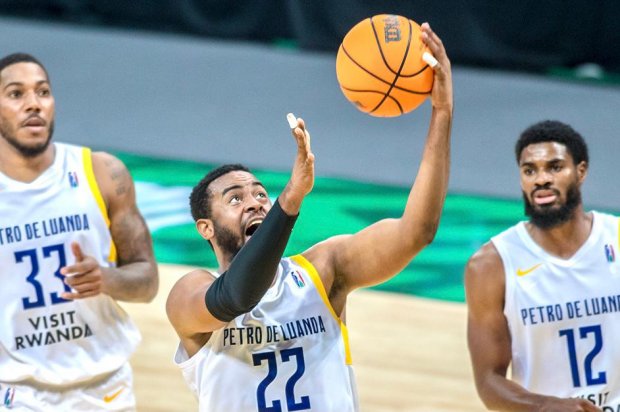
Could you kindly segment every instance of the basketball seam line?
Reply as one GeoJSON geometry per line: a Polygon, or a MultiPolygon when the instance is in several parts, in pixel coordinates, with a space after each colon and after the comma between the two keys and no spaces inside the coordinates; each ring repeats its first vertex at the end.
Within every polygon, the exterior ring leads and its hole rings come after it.
{"type": "MultiPolygon", "coordinates": [[[[385,57],[374,23],[373,18],[369,18],[377,46],[380,54],[384,63],[384,64],[391,73],[398,76],[398,72],[395,72],[388,63],[385,57]]],[[[401,70],[402,68],[402,62],[401,64],[401,70]]]]}
{"type": "MultiPolygon", "coordinates": [[[[390,82],[378,76],[367,69],[355,60],[349,53],[344,46],[343,43],[341,46],[345,54],[355,65],[374,78],[380,81],[385,84],[390,84],[390,82]]],[[[418,91],[412,90],[396,85],[395,84],[394,88],[403,91],[414,94],[418,94],[422,95],[429,94],[431,90],[427,91],[418,91]]],[[[430,66],[426,66],[422,71],[429,67],[430,66]]],[[[353,89],[348,89],[349,90],[356,91],[353,89]]],[[[347,88],[341,85],[346,90],[347,88]]]]}
{"type": "MultiPolygon", "coordinates": [[[[385,96],[386,95],[382,92],[381,92],[374,90],[373,90],[353,89],[340,86],[344,89],[348,91],[366,93],[371,93],[380,94],[385,96]]],[[[386,97],[390,98],[395,103],[401,108],[402,113],[402,109],[400,104],[397,99],[392,96],[388,95],[386,97]]]]}
{"type": "MultiPolygon", "coordinates": [[[[383,99],[368,113],[373,113],[383,104],[398,80],[398,79],[406,61],[411,45],[412,33],[412,29],[411,22],[407,20],[409,27],[408,43],[404,55],[397,73],[395,73],[395,77],[392,82],[389,88],[385,93],[383,99]]],[[[384,62],[390,71],[392,71],[390,67],[388,66],[384,56],[383,51],[380,44],[374,23],[371,17],[371,24],[377,43],[379,47],[382,58],[384,62]]],[[[400,103],[397,99],[395,99],[396,103],[402,115],[404,112],[400,103]]]]}

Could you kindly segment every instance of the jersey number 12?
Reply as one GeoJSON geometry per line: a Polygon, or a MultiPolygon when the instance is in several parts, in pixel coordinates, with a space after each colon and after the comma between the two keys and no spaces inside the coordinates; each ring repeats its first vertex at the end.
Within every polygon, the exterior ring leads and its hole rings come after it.
{"type": "MultiPolygon", "coordinates": [[[[598,372],[596,377],[593,376],[592,364],[594,359],[599,353],[603,347],[603,343],[601,325],[593,325],[578,328],[580,339],[586,339],[591,333],[594,338],[594,344],[591,350],[584,358],[584,367],[586,382],[586,386],[603,384],[607,383],[606,375],[605,371],[598,372]]],[[[559,336],[565,336],[567,341],[568,353],[573,383],[574,387],[581,387],[581,383],[579,367],[577,358],[577,354],[575,338],[575,331],[572,329],[559,330],[559,336]]]]}

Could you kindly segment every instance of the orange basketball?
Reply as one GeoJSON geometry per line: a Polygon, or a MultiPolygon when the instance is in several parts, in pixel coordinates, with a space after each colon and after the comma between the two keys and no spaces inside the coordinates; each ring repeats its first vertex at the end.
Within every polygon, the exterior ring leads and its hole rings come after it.
{"type": "Polygon", "coordinates": [[[421,58],[424,52],[431,52],[422,41],[420,26],[415,22],[402,16],[382,14],[374,16],[358,23],[346,35],[341,44],[337,55],[336,70],[338,81],[345,97],[360,110],[373,116],[386,117],[395,117],[411,111],[418,107],[431,93],[435,71],[421,58]]]}

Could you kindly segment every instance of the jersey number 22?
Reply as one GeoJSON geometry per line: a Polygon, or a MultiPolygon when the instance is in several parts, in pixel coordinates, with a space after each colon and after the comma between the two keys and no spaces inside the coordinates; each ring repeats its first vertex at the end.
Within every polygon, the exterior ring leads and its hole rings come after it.
{"type": "MultiPolygon", "coordinates": [[[[305,363],[302,348],[299,347],[280,350],[280,356],[283,362],[289,362],[293,356],[296,360],[296,370],[288,379],[285,386],[285,392],[288,412],[310,410],[310,400],[309,396],[301,396],[300,401],[296,403],[294,388],[297,382],[305,372],[305,363]]],[[[258,412],[282,412],[281,400],[276,400],[272,401],[271,406],[267,406],[265,393],[268,386],[273,382],[276,377],[278,372],[277,365],[276,352],[272,352],[253,353],[253,362],[255,366],[259,366],[263,361],[267,361],[268,369],[267,375],[259,384],[257,390],[257,395],[258,412]]]]}

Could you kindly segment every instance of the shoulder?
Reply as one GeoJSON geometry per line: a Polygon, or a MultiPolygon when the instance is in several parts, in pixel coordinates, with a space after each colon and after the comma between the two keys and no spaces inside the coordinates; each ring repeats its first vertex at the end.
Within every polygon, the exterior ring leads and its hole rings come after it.
{"type": "Polygon", "coordinates": [[[91,156],[92,160],[93,168],[96,176],[99,177],[104,175],[112,171],[119,172],[127,171],[125,164],[119,159],[115,156],[106,152],[99,151],[97,152],[92,152],[91,156]]]}
{"type": "Polygon", "coordinates": [[[314,266],[321,276],[329,275],[332,277],[336,269],[338,254],[339,250],[342,254],[342,243],[352,236],[350,235],[336,235],[315,244],[300,254],[314,266]]]}
{"type": "Polygon", "coordinates": [[[133,203],[134,191],[134,185],[130,174],[127,168],[123,162],[115,156],[108,153],[99,151],[100,152],[93,152],[91,156],[94,174],[102,194],[108,205],[120,202],[124,205],[128,199],[129,203],[133,203]]]}
{"type": "Polygon", "coordinates": [[[502,261],[500,255],[493,242],[490,241],[486,243],[471,256],[468,261],[466,267],[466,273],[472,273],[474,274],[487,272],[491,270],[501,269],[503,273],[502,261]]]}
{"type": "Polygon", "coordinates": [[[608,224],[616,224],[620,221],[620,217],[610,213],[593,210],[589,213],[596,219],[601,219],[608,224]]]}
{"type": "Polygon", "coordinates": [[[505,283],[505,276],[503,262],[497,250],[492,242],[488,242],[471,256],[466,265],[465,270],[465,285],[468,301],[474,300],[503,298],[505,283]]]}
{"type": "Polygon", "coordinates": [[[213,273],[205,269],[197,269],[187,273],[177,280],[171,289],[170,295],[179,294],[184,295],[188,292],[193,292],[203,287],[207,287],[217,279],[213,273]]]}

